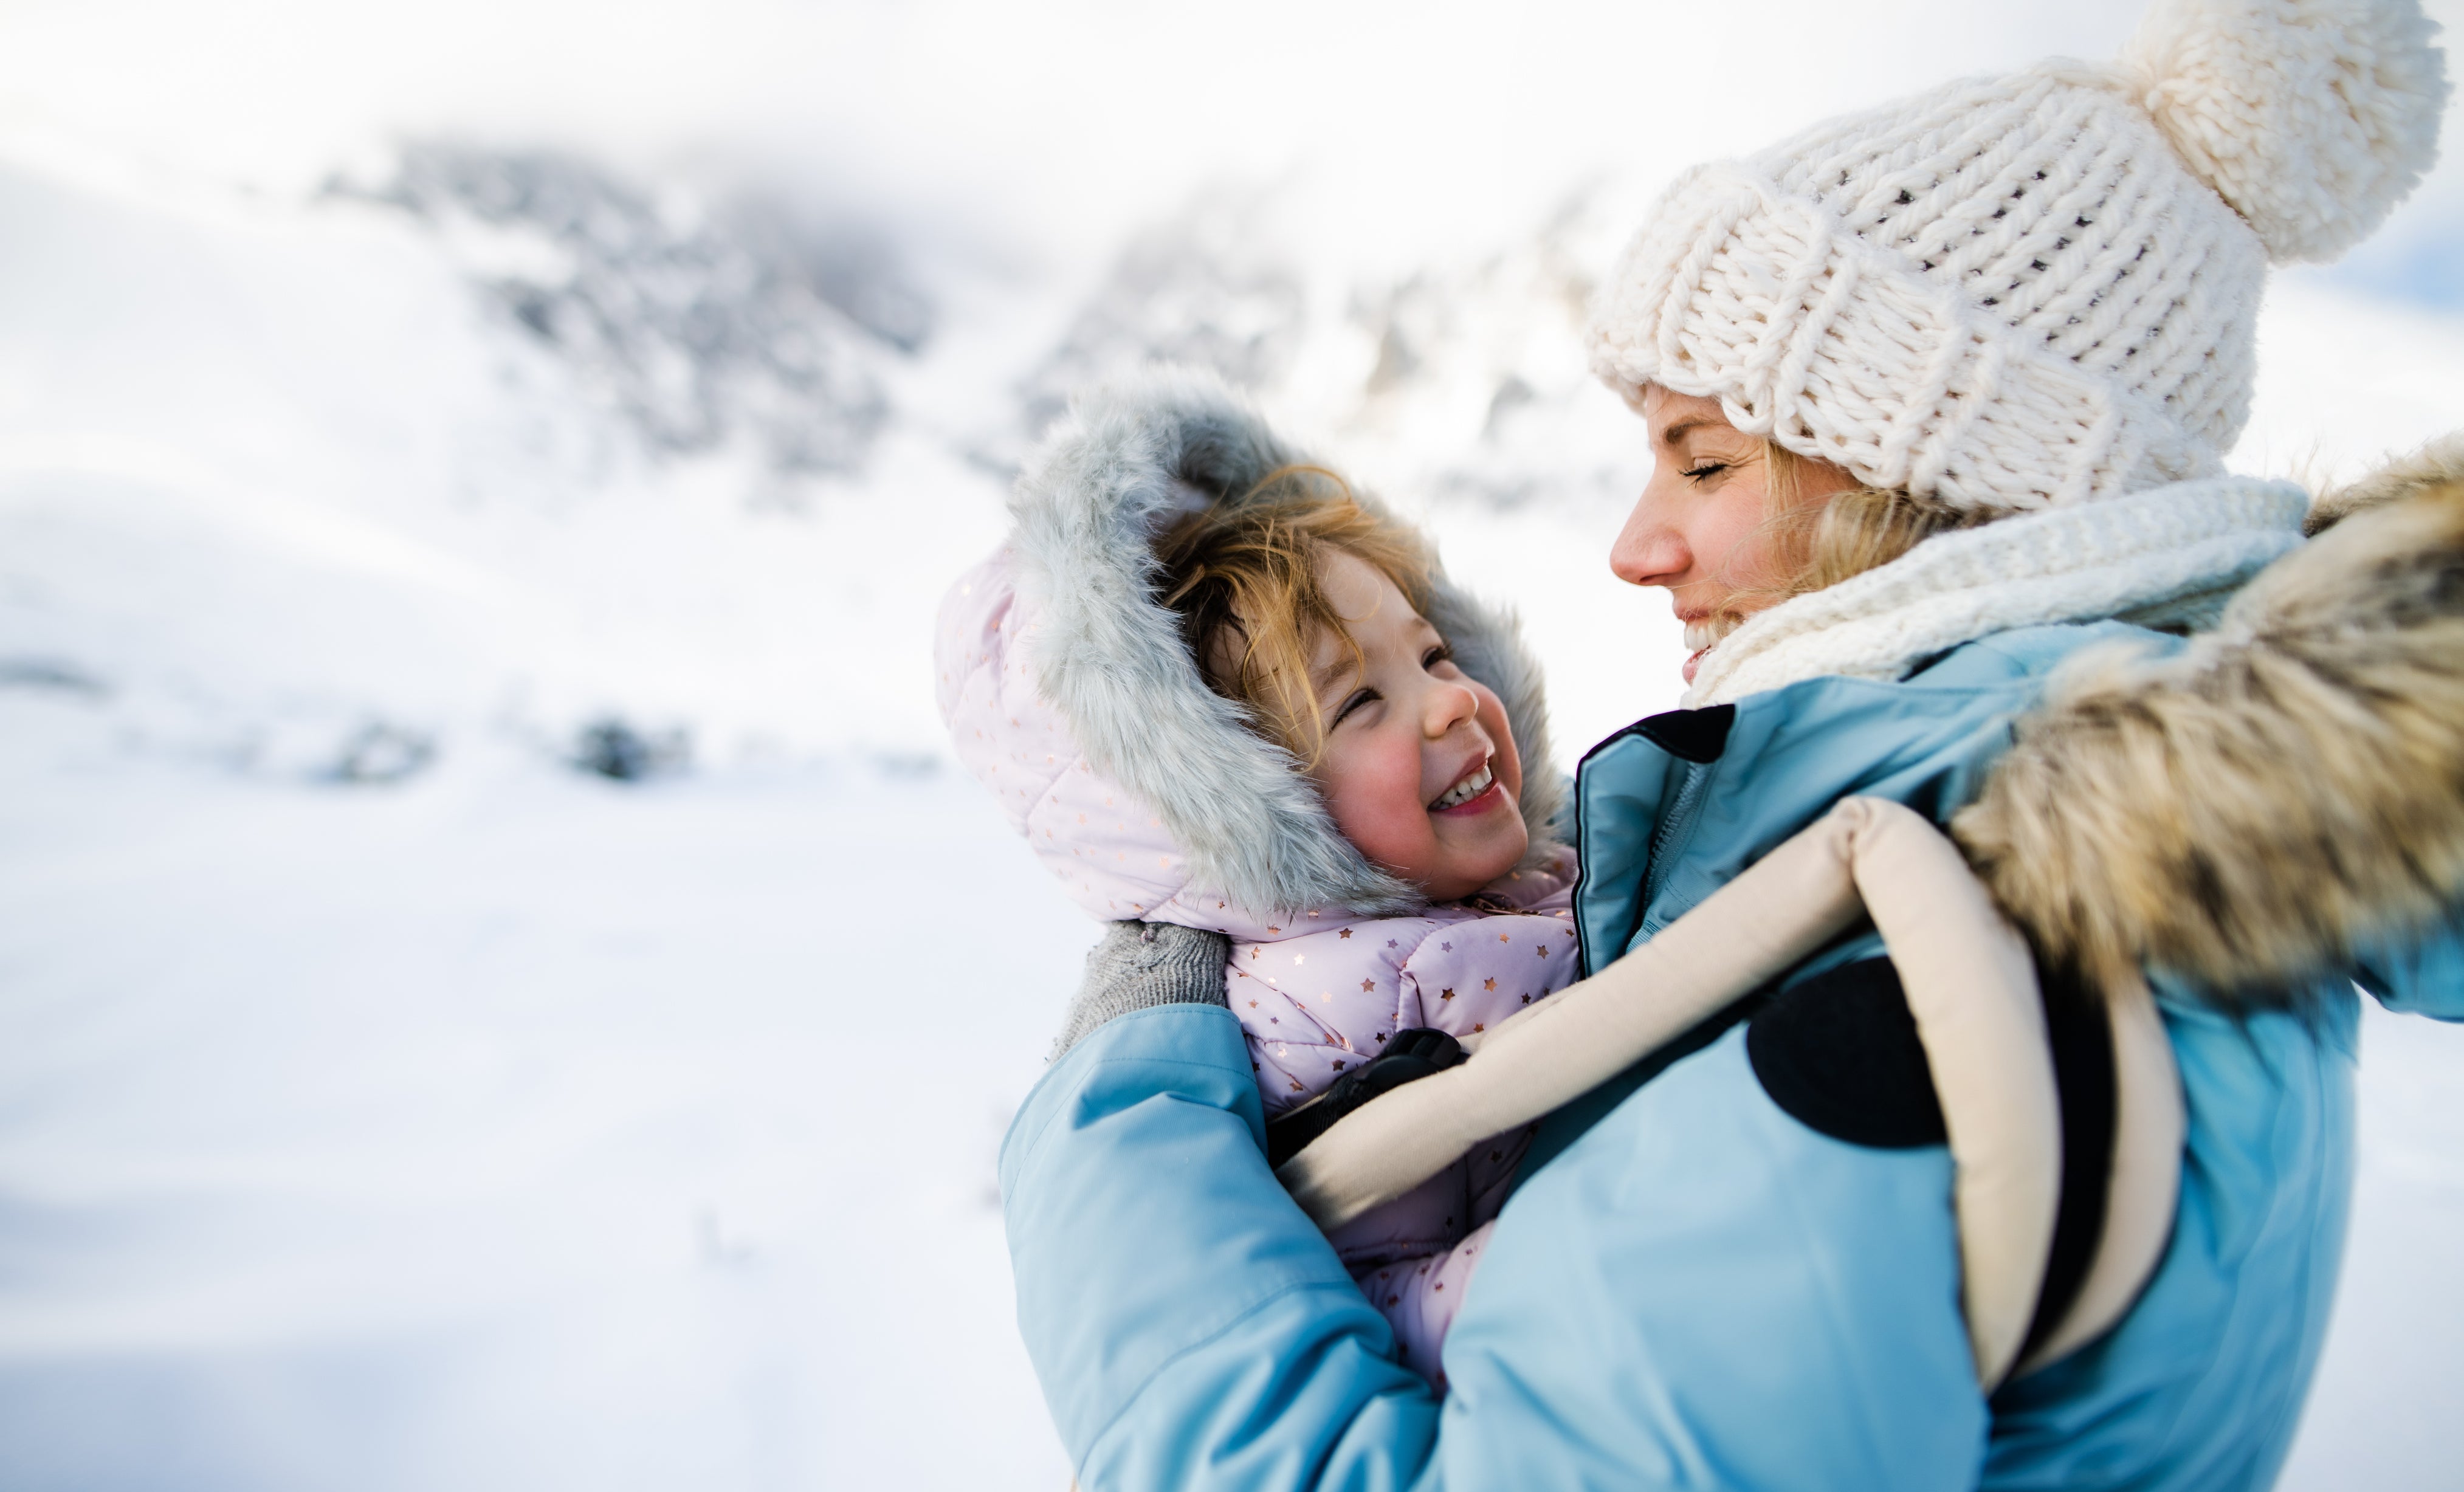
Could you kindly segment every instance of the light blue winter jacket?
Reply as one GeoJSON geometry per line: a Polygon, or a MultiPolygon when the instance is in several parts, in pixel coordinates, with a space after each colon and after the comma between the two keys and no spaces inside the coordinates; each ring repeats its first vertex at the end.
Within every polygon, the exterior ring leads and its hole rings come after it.
{"type": "MultiPolygon", "coordinates": [[[[2114,1332],[1985,1399],[1977,1389],[1960,1310],[1949,1160],[1944,1148],[1868,1150],[1821,1135],[1780,1110],[1755,1078],[1739,1026],[1677,1059],[1652,1061],[1550,1119],[1444,1349],[1451,1392],[1442,1403],[1392,1357],[1388,1328],[1265,1166],[1261,1110],[1238,1024],[1222,1008],[1170,1006],[1115,1020],[1057,1063],[1022,1109],[1002,1149],[1001,1177],[1023,1330],[1064,1440],[1086,1488],[1712,1487],[1747,1489],[2258,1488],[2272,1481],[2291,1439],[2332,1300],[2350,1187],[2356,999],[2346,985],[2320,992],[2309,1015],[2227,1016],[2158,982],[2186,1090],[2189,1127],[2175,1235],[2153,1281],[2114,1332]]],[[[2110,623],[2011,631],[1961,647],[1899,683],[1820,678],[1742,700],[1716,760],[1692,764],[1633,731],[1595,748],[1577,778],[1586,963],[1611,962],[1850,793],[1894,798],[1942,820],[1969,800],[2054,663],[2079,646],[2132,630],[2110,623]]],[[[2464,1018],[2464,933],[2378,958],[2357,976],[2391,1006],[2464,1018]]],[[[1822,965],[1876,953],[1871,939],[1832,951],[1822,965]]]]}

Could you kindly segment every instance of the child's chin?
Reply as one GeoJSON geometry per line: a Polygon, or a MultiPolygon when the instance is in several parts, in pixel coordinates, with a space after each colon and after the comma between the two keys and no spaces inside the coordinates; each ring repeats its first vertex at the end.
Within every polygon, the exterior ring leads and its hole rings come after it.
{"type": "Polygon", "coordinates": [[[1517,816],[1512,834],[1502,834],[1494,845],[1484,845],[1479,853],[1464,856],[1454,868],[1456,872],[1449,885],[1460,888],[1439,900],[1454,900],[1473,894],[1508,874],[1521,861],[1529,846],[1529,836],[1517,816]]]}

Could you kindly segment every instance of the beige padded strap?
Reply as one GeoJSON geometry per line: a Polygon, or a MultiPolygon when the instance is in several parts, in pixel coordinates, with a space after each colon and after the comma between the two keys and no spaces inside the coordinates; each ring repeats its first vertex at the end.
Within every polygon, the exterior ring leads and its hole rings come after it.
{"type": "Polygon", "coordinates": [[[2116,1080],[2116,1128],[2103,1229],[2079,1295],[2053,1331],[2017,1370],[2021,1375],[2062,1357],[2108,1331],[2135,1301],[2170,1242],[2179,1192],[2188,1117],[2173,1050],[2150,993],[2142,979],[2107,991],[2116,1080]]]}
{"type": "Polygon", "coordinates": [[[1397,1088],[1344,1117],[1278,1173],[1298,1201],[1322,1227],[1334,1228],[1424,1181],[1483,1140],[1540,1117],[1608,1079],[1749,990],[1785,972],[1852,923],[1861,911],[1844,863],[1851,822],[1837,811],[1785,843],[1692,911],[1607,969],[1529,1008],[1496,1027],[1463,1064],[1397,1088]]]}
{"type": "Polygon", "coordinates": [[[1851,867],[1863,900],[1885,942],[1927,1055],[1955,1165],[1954,1196],[1962,1260],[1962,1298],[1980,1383],[1990,1389],[2006,1377],[2022,1345],[2041,1290],[2058,1207],[2062,1161],[2059,1101],[2034,960],[2023,938],[1999,913],[1955,846],[1928,822],[1900,805],[1873,802],[1875,831],[1860,837],[1851,867]]]}
{"type": "Polygon", "coordinates": [[[1952,845],[1913,810],[1881,800],[1848,799],[1610,968],[1502,1023],[1463,1065],[1395,1090],[1347,1116],[1280,1171],[1297,1201],[1323,1226],[1333,1227],[1421,1182],[1484,1139],[1539,1117],[1590,1089],[1798,962],[1869,911],[1889,947],[1934,1072],[1955,1161],[1963,1298],[1980,1381],[1990,1389],[2007,1373],[2033,1313],[2050,1249],[2060,1174],[2058,1103],[2033,966],[2020,937],[2002,920],[1952,845]]]}

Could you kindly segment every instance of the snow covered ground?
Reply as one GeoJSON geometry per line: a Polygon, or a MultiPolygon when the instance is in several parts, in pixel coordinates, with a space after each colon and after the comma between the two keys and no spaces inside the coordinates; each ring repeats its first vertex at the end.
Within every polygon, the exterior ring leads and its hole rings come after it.
{"type": "MultiPolygon", "coordinates": [[[[1661,77],[1639,110],[1602,112],[1659,20],[1542,6],[1508,38],[1465,8],[1265,8],[1241,32],[1076,2],[1030,22],[1006,6],[588,8],[449,4],[402,12],[263,3],[29,5],[11,12],[0,106],[0,1488],[1061,1486],[1067,1476],[1012,1328],[992,1166],[1091,936],[944,756],[928,691],[927,623],[946,580],[996,542],[1006,473],[1068,384],[1162,354],[1208,361],[1254,384],[1275,417],[1433,525],[1458,575],[1518,604],[1552,676],[1560,755],[1674,700],[1677,636],[1661,603],[1614,581],[1599,560],[1641,469],[1629,417],[1581,375],[1574,308],[1668,164],[1717,147],[1701,78],[1661,77]]],[[[2286,1486],[2453,1486],[2464,1298],[2464,1031],[2377,1017],[2365,1023],[2360,1190],[2339,1316],[2286,1486]]],[[[2354,264],[2276,286],[2246,469],[2337,476],[2464,420],[2464,286],[2450,274],[2464,176],[2450,166],[2354,264]]],[[[1758,12],[1794,40],[1754,72],[1798,117],[1875,96],[1859,70],[1925,38],[1925,76],[2113,46],[2133,6],[2102,0],[1988,28],[1951,0],[1889,0],[1859,15],[1772,0],[1758,12]]]]}
{"type": "Polygon", "coordinates": [[[263,784],[200,763],[131,761],[82,704],[12,697],[0,710],[9,787],[0,801],[0,1484],[11,1488],[1062,1486],[1067,1478],[1012,1328],[993,1165],[1005,1117],[1032,1083],[1087,927],[1056,911],[1024,850],[989,835],[970,783],[808,767],[627,789],[519,759],[449,762],[412,782],[371,792],[263,784]],[[985,998],[978,980],[996,970],[1053,992],[1027,1005],[985,998]]]}

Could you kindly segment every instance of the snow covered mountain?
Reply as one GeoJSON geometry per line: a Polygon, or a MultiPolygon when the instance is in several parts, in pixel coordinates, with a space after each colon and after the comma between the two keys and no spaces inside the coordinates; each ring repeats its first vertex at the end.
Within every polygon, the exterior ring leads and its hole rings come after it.
{"type": "Polygon", "coordinates": [[[387,180],[364,186],[338,177],[324,194],[396,206],[441,237],[448,252],[502,316],[574,372],[581,387],[613,408],[653,451],[696,454],[747,439],[769,470],[782,475],[860,472],[890,409],[876,367],[884,355],[913,355],[931,333],[934,309],[875,245],[816,231],[760,199],[706,207],[671,192],[664,199],[576,155],[545,151],[502,151],[429,143],[404,148],[387,180]]]}

